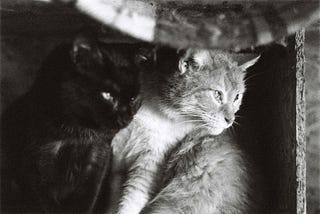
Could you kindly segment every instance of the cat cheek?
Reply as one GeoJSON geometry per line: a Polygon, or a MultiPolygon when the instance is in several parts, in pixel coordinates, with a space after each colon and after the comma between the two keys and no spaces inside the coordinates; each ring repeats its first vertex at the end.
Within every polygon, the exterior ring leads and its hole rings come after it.
{"type": "Polygon", "coordinates": [[[241,102],[239,101],[235,103],[234,104],[234,112],[236,113],[240,108],[241,102]]]}
{"type": "Polygon", "coordinates": [[[119,103],[118,101],[114,101],[113,105],[113,109],[116,111],[118,111],[119,103]]]}

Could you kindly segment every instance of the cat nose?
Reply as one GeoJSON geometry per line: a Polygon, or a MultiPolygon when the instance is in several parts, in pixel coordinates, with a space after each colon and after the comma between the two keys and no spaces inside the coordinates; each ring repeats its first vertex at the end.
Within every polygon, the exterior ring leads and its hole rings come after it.
{"type": "Polygon", "coordinates": [[[227,124],[229,124],[233,123],[234,119],[234,117],[225,117],[225,122],[226,120],[227,124]]]}

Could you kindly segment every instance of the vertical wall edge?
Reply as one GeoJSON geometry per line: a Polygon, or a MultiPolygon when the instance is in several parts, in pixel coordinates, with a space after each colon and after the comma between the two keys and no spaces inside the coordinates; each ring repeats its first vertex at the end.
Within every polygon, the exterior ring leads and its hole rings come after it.
{"type": "Polygon", "coordinates": [[[306,214],[306,145],[305,124],[306,120],[305,99],[305,61],[304,50],[305,34],[305,30],[303,29],[296,33],[295,38],[296,65],[296,195],[296,204],[297,214],[306,214]]]}

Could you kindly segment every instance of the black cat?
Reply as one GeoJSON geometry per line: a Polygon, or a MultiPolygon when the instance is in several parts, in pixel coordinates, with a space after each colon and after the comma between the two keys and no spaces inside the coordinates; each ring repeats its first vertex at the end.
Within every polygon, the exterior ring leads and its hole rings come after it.
{"type": "Polygon", "coordinates": [[[2,170],[1,188],[2,194],[2,211],[9,212],[58,212],[63,213],[74,212],[89,213],[97,211],[96,202],[108,190],[100,191],[104,184],[108,184],[108,173],[110,169],[111,152],[110,143],[116,133],[130,122],[139,105],[137,97],[139,90],[139,67],[137,58],[140,45],[130,44],[104,44],[99,42],[92,37],[83,35],[76,38],[72,44],[67,44],[57,48],[47,57],[31,90],[19,99],[4,112],[2,120],[2,170]]]}

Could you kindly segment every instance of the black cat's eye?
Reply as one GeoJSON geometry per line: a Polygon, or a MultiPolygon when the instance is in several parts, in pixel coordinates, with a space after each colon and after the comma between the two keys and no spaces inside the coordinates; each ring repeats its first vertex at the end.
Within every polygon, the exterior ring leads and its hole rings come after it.
{"type": "Polygon", "coordinates": [[[214,96],[216,100],[220,103],[222,103],[223,99],[222,98],[222,92],[218,90],[214,90],[214,96]]]}
{"type": "Polygon", "coordinates": [[[136,105],[137,104],[137,100],[138,100],[137,96],[132,96],[130,99],[130,106],[132,107],[136,105]]]}
{"type": "Polygon", "coordinates": [[[234,103],[235,102],[239,99],[239,95],[238,93],[234,99],[234,103]]]}
{"type": "Polygon", "coordinates": [[[110,93],[108,92],[101,92],[101,95],[103,99],[108,101],[112,102],[114,99],[110,93]]]}

